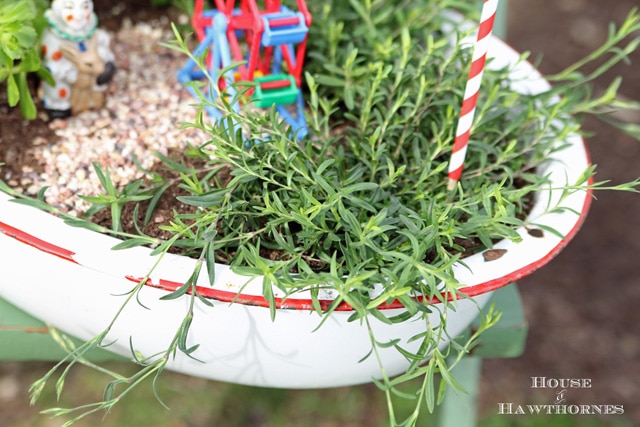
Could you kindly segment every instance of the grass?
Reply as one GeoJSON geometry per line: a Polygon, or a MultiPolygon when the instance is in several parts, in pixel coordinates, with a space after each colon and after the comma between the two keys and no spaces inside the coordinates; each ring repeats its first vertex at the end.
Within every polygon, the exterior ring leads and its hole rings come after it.
{"type": "MultiPolygon", "coordinates": [[[[385,397],[372,384],[367,385],[315,390],[287,390],[252,387],[205,380],[168,372],[159,380],[157,391],[169,409],[164,409],[156,399],[151,385],[139,388],[104,417],[100,414],[78,421],[75,425],[82,427],[96,426],[107,427],[145,426],[172,427],[209,427],[213,426],[238,427],[289,427],[337,427],[354,426],[381,427],[388,426],[385,397]]],[[[14,418],[5,413],[0,417],[3,427],[46,427],[62,425],[64,418],[53,421],[46,415],[38,415],[36,411],[55,406],[74,406],[90,400],[101,399],[104,377],[94,370],[79,366],[67,380],[66,391],[60,401],[56,401],[55,391],[51,389],[45,392],[34,408],[13,407],[14,418]]],[[[480,420],[478,427],[627,427],[633,425],[623,416],[608,417],[539,415],[535,416],[514,416],[490,414],[480,420]]],[[[113,362],[108,364],[109,368],[133,374],[136,367],[130,364],[113,362]]],[[[421,426],[437,426],[437,415],[424,414],[421,418],[421,426]]],[[[47,369],[47,365],[37,364],[29,371],[28,376],[35,378],[47,369]]],[[[413,409],[412,405],[399,400],[396,407],[399,413],[409,412],[413,409]]],[[[490,407],[484,410],[490,413],[496,408],[490,407]]]]}

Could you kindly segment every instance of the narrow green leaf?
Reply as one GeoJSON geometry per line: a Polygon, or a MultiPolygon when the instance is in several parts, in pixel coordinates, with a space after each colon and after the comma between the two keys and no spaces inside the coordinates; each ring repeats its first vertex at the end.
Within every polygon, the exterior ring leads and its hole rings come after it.
{"type": "Polygon", "coordinates": [[[7,97],[8,103],[10,107],[15,107],[18,103],[20,99],[20,91],[14,75],[10,74],[7,79],[7,97]]]}
{"type": "Polygon", "coordinates": [[[226,195],[230,190],[227,188],[223,189],[219,189],[215,190],[199,195],[193,196],[181,196],[177,197],[177,200],[190,205],[198,207],[207,208],[221,205],[226,195]]]}
{"type": "Polygon", "coordinates": [[[22,114],[25,119],[31,120],[35,118],[37,114],[37,110],[35,104],[31,95],[29,89],[27,81],[27,75],[26,71],[18,74],[18,78],[19,98],[20,99],[19,106],[22,114]]]}

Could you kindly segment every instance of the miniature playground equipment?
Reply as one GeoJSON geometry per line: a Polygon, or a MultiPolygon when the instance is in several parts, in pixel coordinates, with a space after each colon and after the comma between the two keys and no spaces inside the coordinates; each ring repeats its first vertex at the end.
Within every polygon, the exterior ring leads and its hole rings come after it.
{"type": "MultiPolygon", "coordinates": [[[[205,111],[217,121],[225,115],[215,104],[217,97],[224,96],[228,100],[235,100],[236,91],[232,84],[237,80],[257,83],[248,93],[253,104],[259,108],[269,108],[274,105],[285,122],[290,125],[297,138],[303,138],[308,132],[306,121],[304,117],[304,105],[300,86],[308,33],[312,18],[304,0],[296,0],[299,11],[295,12],[281,4],[281,0],[264,0],[264,10],[260,10],[255,0],[240,0],[240,8],[235,8],[236,0],[215,0],[216,10],[204,10],[204,0],[196,0],[191,22],[200,43],[193,53],[193,58],[205,58],[205,66],[211,79],[206,89],[201,93],[187,83],[205,78],[206,74],[198,68],[195,59],[189,58],[178,74],[178,80],[186,86],[188,91],[197,98],[204,97],[207,101],[205,111]],[[243,54],[243,48],[249,51],[243,54]]],[[[239,101],[232,101],[232,109],[239,113],[239,101]]]]}

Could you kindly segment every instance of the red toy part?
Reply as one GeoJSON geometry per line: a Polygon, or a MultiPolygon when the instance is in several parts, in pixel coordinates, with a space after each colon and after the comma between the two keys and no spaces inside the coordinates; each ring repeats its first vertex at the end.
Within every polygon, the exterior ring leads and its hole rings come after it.
{"type": "MultiPolygon", "coordinates": [[[[256,71],[260,71],[259,75],[270,75],[275,45],[261,46],[265,30],[263,17],[267,18],[269,30],[275,30],[300,25],[300,16],[279,16],[283,10],[280,0],[264,0],[264,11],[259,8],[255,0],[240,0],[239,8],[236,8],[236,0],[214,0],[218,12],[224,14],[227,20],[227,38],[234,61],[241,62],[246,60],[246,64],[237,68],[241,80],[252,81],[256,75],[256,71]],[[238,38],[242,34],[249,48],[248,58],[244,56],[238,38]]],[[[300,87],[307,40],[307,34],[297,44],[297,48],[292,52],[290,47],[292,43],[277,43],[282,52],[282,57],[286,65],[288,73],[294,77],[297,86],[300,87]]],[[[204,10],[204,0],[195,0],[194,13],[191,22],[200,41],[206,37],[206,29],[214,25],[211,15],[207,16],[204,10]]],[[[311,25],[312,17],[304,0],[297,0],[297,6],[307,28],[311,25]]]]}
{"type": "Polygon", "coordinates": [[[194,8],[194,12],[191,19],[191,24],[195,31],[199,41],[203,40],[205,36],[205,29],[212,26],[212,17],[206,17],[203,15],[204,9],[204,0],[195,0],[194,8]]]}

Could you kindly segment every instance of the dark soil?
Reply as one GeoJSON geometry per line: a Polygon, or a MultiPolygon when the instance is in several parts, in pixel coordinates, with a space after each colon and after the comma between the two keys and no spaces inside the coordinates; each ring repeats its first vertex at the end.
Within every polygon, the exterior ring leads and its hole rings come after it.
{"type": "MultiPolygon", "coordinates": [[[[168,225],[174,216],[174,210],[184,214],[191,214],[196,213],[197,207],[180,203],[176,204],[177,197],[190,195],[187,191],[179,187],[179,173],[168,169],[161,163],[150,171],[161,176],[166,184],[170,184],[163,192],[151,210],[152,214],[147,221],[147,211],[150,206],[150,200],[143,201],[138,203],[128,203],[123,206],[121,216],[121,226],[123,232],[135,234],[141,232],[146,235],[168,240],[173,236],[169,231],[162,229],[161,226],[168,225]]],[[[111,229],[113,224],[110,209],[104,209],[91,216],[90,220],[95,223],[111,229]]],[[[192,159],[186,159],[185,165],[198,171],[204,162],[192,159]]],[[[185,160],[179,157],[179,153],[169,153],[168,157],[172,160],[178,162],[185,160]]],[[[169,252],[181,253],[180,248],[171,248],[169,252]]],[[[152,185],[146,181],[145,185],[152,185]]]]}
{"type": "MultiPolygon", "coordinates": [[[[550,264],[519,283],[529,329],[526,352],[519,358],[503,360],[486,360],[483,366],[480,408],[484,415],[497,414],[499,402],[511,402],[524,405],[554,403],[555,391],[531,388],[531,377],[564,378],[586,378],[591,380],[592,388],[568,393],[567,398],[569,404],[609,404],[624,405],[625,417],[640,425],[640,301],[640,273],[637,262],[640,251],[640,196],[602,191],[593,205],[582,230],[568,247],[550,264]]],[[[604,38],[609,21],[620,22],[631,8],[637,6],[637,0],[618,0],[603,7],[603,0],[537,0],[536,2],[514,1],[509,2],[509,25],[507,41],[519,51],[531,51],[534,59],[542,54],[541,70],[546,73],[557,72],[594,48],[604,38]]],[[[588,139],[593,162],[598,164],[598,179],[624,182],[640,176],[640,143],[600,122],[586,121],[585,129],[598,135],[588,139]]],[[[26,142],[38,136],[54,137],[43,116],[29,123],[21,118],[20,111],[7,107],[4,88],[0,88],[0,162],[6,162],[1,179],[19,178],[19,165],[32,162],[26,142]]],[[[119,2],[114,6],[110,0],[93,0],[102,26],[114,31],[125,16],[135,21],[153,20],[167,11],[149,7],[149,0],[119,2]]],[[[596,82],[596,89],[603,90],[614,76],[620,75],[625,79],[621,91],[626,98],[640,99],[640,81],[636,67],[619,67],[596,82]]],[[[640,63],[640,53],[636,52],[632,60],[634,65],[640,63]]],[[[640,123],[640,116],[631,119],[640,123]]]]}
{"type": "MultiPolygon", "coordinates": [[[[18,108],[11,108],[8,106],[5,83],[0,84],[0,163],[5,163],[6,165],[2,167],[0,178],[6,181],[14,179],[19,179],[23,165],[33,166],[34,170],[38,171],[38,165],[29,149],[30,143],[34,138],[41,137],[51,138],[55,142],[55,136],[47,125],[44,115],[40,115],[37,119],[30,121],[24,120],[18,108]]],[[[35,87],[35,79],[30,79],[30,86],[35,87]]]]}

